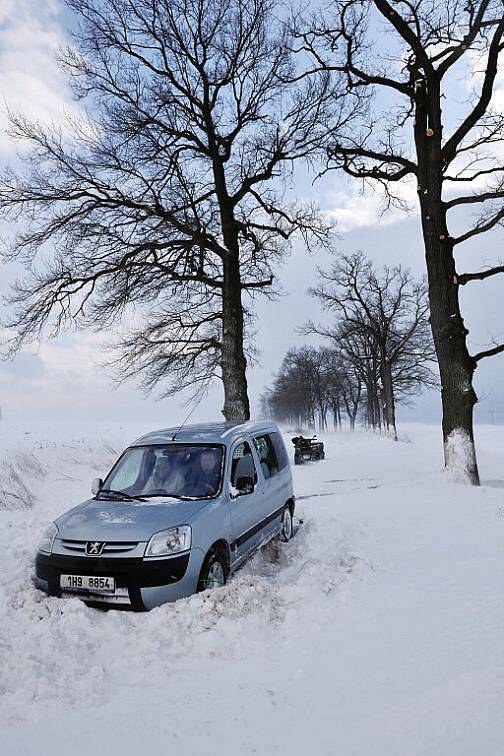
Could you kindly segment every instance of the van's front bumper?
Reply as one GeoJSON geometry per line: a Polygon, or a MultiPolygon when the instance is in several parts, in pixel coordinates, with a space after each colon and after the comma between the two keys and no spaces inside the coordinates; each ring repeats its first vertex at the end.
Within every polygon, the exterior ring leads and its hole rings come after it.
{"type": "Polygon", "coordinates": [[[196,592],[203,556],[199,549],[193,549],[189,552],[167,558],[149,560],[131,557],[108,557],[76,556],[38,553],[35,562],[35,583],[38,588],[53,596],[76,596],[92,604],[132,609],[142,611],[196,592]],[[61,574],[111,577],[116,580],[116,595],[99,594],[88,591],[63,591],[60,586],[60,578],[61,574]]]}

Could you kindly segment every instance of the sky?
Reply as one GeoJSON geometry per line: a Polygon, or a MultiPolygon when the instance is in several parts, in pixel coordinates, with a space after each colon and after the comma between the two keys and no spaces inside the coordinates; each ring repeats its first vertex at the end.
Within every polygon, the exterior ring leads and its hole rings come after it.
{"type": "MultiPolygon", "coordinates": [[[[191,409],[195,420],[219,419],[223,394],[217,385],[196,409],[180,400],[157,400],[155,394],[147,397],[132,383],[118,388],[114,386],[111,374],[103,366],[103,343],[112,337],[80,331],[63,334],[57,338],[23,350],[14,360],[0,364],[0,405],[4,419],[144,420],[158,424],[181,423],[191,409]]],[[[54,51],[67,40],[67,30],[74,20],[59,0],[3,0],[0,6],[0,107],[0,163],[16,162],[16,150],[6,133],[7,120],[6,107],[19,109],[30,117],[46,121],[60,121],[64,112],[74,108],[67,85],[55,63],[54,51]]],[[[400,263],[411,268],[420,277],[425,270],[418,215],[413,211],[409,216],[396,209],[381,216],[379,197],[370,195],[360,196],[357,185],[331,173],[313,189],[305,185],[297,187],[301,193],[315,192],[322,208],[331,214],[337,229],[336,248],[345,252],[364,250],[376,265],[400,263]]],[[[309,256],[298,243],[279,272],[284,294],[276,301],[261,300],[257,305],[256,340],[259,353],[258,363],[250,368],[248,376],[253,410],[257,411],[259,394],[270,382],[287,350],[308,341],[295,330],[308,318],[328,322],[315,301],[307,295],[307,288],[315,283],[317,266],[328,265],[328,255],[309,256]]],[[[472,347],[478,349],[503,333],[502,310],[503,282],[497,277],[488,282],[471,284],[462,290],[462,305],[472,347]]],[[[482,362],[477,372],[476,385],[480,401],[476,413],[478,422],[504,422],[503,356],[482,362]]],[[[476,270],[480,265],[499,259],[504,232],[500,230],[463,246],[458,263],[458,270],[476,270]]],[[[440,398],[434,393],[422,395],[413,409],[399,409],[400,418],[437,423],[440,416],[440,398]]],[[[0,293],[5,294],[19,270],[12,266],[4,266],[0,273],[0,293]]],[[[462,226],[472,219],[462,217],[456,220],[462,226]]],[[[4,225],[0,230],[5,235],[10,231],[4,225]]],[[[464,89],[464,81],[456,85],[464,89]]]]}

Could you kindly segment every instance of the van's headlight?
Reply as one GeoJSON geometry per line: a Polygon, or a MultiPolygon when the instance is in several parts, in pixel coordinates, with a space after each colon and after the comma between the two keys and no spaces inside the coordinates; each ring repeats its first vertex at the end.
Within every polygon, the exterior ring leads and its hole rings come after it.
{"type": "Polygon", "coordinates": [[[58,533],[58,528],[54,522],[48,526],[44,532],[41,540],[38,547],[39,551],[46,553],[51,554],[54,541],[58,533]]]}
{"type": "Polygon", "coordinates": [[[147,546],[145,553],[145,557],[156,557],[169,555],[189,550],[191,546],[191,530],[190,526],[185,525],[168,529],[155,534],[151,538],[147,546]]]}

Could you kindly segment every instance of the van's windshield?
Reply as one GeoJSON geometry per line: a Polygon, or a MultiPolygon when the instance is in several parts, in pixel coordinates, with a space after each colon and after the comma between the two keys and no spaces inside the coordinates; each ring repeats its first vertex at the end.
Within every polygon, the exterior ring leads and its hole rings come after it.
{"type": "Polygon", "coordinates": [[[129,448],[118,461],[105,481],[102,488],[103,495],[107,496],[107,491],[126,494],[130,497],[143,497],[168,496],[198,498],[204,498],[216,495],[221,485],[223,452],[222,445],[204,445],[174,444],[135,447],[129,448]]]}

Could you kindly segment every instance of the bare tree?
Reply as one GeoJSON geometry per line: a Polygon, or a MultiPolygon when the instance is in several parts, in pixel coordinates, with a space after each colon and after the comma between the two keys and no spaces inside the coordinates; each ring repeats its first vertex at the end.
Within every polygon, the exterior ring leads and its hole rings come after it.
{"type": "Polygon", "coordinates": [[[262,404],[267,403],[270,414],[279,421],[292,422],[300,427],[304,425],[315,428],[317,418],[320,430],[328,429],[328,411],[333,413],[334,428],[340,428],[342,407],[347,412],[350,428],[354,430],[360,402],[362,385],[359,377],[343,356],[341,351],[323,346],[317,348],[309,346],[304,346],[288,351],[270,389],[262,395],[262,404]]]}
{"type": "Polygon", "coordinates": [[[369,395],[372,390],[374,399],[376,381],[375,376],[378,367],[384,423],[397,441],[395,404],[398,391],[405,393],[419,386],[432,385],[434,381],[429,365],[434,355],[428,320],[429,309],[426,283],[413,281],[410,271],[399,266],[392,268],[385,266],[380,276],[362,252],[348,256],[343,255],[336,260],[329,271],[319,270],[320,283],[310,292],[322,302],[324,309],[336,313],[337,319],[336,326],[328,328],[309,323],[304,331],[330,337],[335,346],[346,347],[348,360],[364,373],[369,395]]]}
{"type": "Polygon", "coordinates": [[[327,135],[327,110],[329,101],[333,118],[345,120],[344,108],[335,116],[335,94],[326,74],[295,87],[286,82],[292,78],[288,33],[277,18],[275,0],[68,0],[80,23],[73,46],[61,52],[60,61],[77,96],[88,104],[89,116],[69,118],[63,129],[47,127],[11,113],[11,135],[29,147],[26,170],[21,173],[6,171],[0,184],[1,217],[22,220],[24,227],[11,244],[9,257],[26,262],[29,276],[17,284],[12,299],[17,311],[10,324],[18,333],[13,349],[49,328],[53,334],[69,323],[100,329],[117,326],[118,319],[134,305],[137,326],[120,341],[119,373],[122,378],[140,376],[146,389],[167,380],[166,394],[190,385],[198,391],[217,375],[223,380],[225,419],[240,420],[249,417],[243,323],[254,293],[270,291],[274,267],[296,233],[310,246],[325,242],[327,230],[313,206],[286,202],[282,177],[288,177],[295,160],[308,160],[327,135]]]}
{"type": "Polygon", "coordinates": [[[307,347],[289,350],[283,360],[279,371],[274,380],[273,385],[269,392],[269,401],[272,413],[277,420],[285,422],[291,422],[300,427],[304,425],[315,428],[317,404],[316,387],[313,381],[318,368],[314,364],[314,350],[307,347]]]}
{"type": "MultiPolygon", "coordinates": [[[[330,410],[333,417],[333,425],[334,429],[341,429],[342,423],[342,408],[348,411],[349,387],[347,383],[340,352],[327,347],[322,347],[318,351],[322,365],[324,366],[325,376],[324,386],[326,411],[330,410]]],[[[327,427],[327,419],[324,426],[327,427]]]]}
{"type": "Polygon", "coordinates": [[[326,329],[317,328],[321,334],[326,336],[335,349],[339,349],[344,361],[345,368],[344,372],[349,389],[349,399],[345,403],[352,407],[351,414],[351,425],[355,427],[356,418],[363,401],[366,408],[364,415],[366,427],[374,430],[381,429],[382,421],[382,414],[379,396],[379,383],[380,379],[379,360],[373,340],[367,331],[341,322],[326,329]]]}
{"type": "Polygon", "coordinates": [[[262,392],[259,398],[259,415],[260,419],[270,420],[273,419],[274,415],[271,398],[271,390],[267,389],[262,392]]]}
{"type": "Polygon", "coordinates": [[[443,430],[446,467],[456,470],[474,485],[479,483],[473,433],[473,407],[477,400],[472,377],[480,360],[504,351],[502,342],[471,355],[467,343],[468,330],[462,317],[459,300],[460,286],[503,273],[504,267],[499,261],[484,271],[458,272],[454,252],[464,243],[504,223],[504,163],[496,150],[504,138],[504,114],[493,98],[498,70],[504,50],[504,12],[499,0],[447,0],[441,3],[418,0],[334,0],[328,5],[326,17],[297,21],[298,52],[310,61],[301,75],[309,77],[322,71],[346,81],[349,98],[358,98],[365,107],[359,128],[354,122],[344,135],[340,130],[327,152],[326,170],[339,169],[363,183],[383,188],[387,203],[405,205],[396,189],[402,181],[416,182],[429,284],[431,322],[442,386],[443,430]],[[450,232],[451,213],[458,208],[477,208],[478,218],[457,236],[450,232]],[[474,88],[463,113],[454,76],[469,76],[473,73],[474,88]],[[443,114],[451,103],[450,112],[458,115],[446,124],[443,114]]]}
{"type": "Polygon", "coordinates": [[[342,379],[341,397],[348,417],[350,428],[353,432],[355,428],[362,397],[363,393],[363,383],[358,369],[353,366],[349,366],[349,369],[343,374],[342,379]]]}

